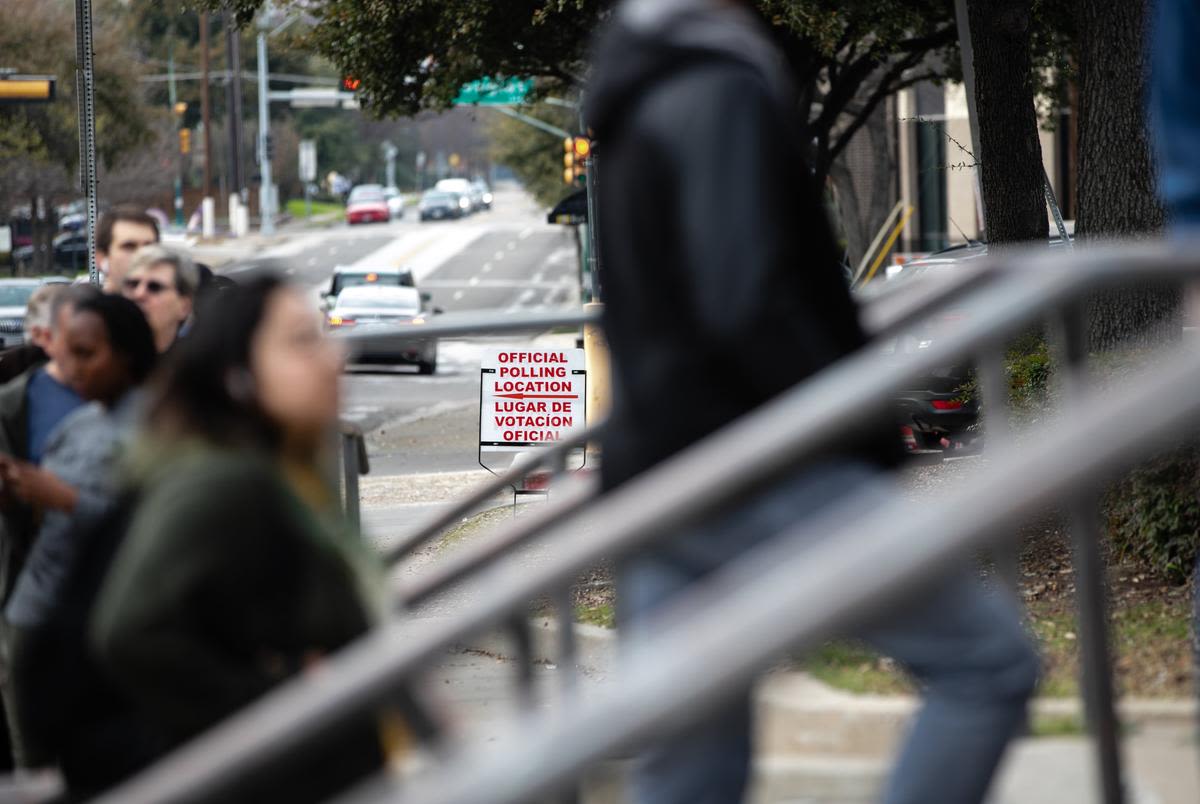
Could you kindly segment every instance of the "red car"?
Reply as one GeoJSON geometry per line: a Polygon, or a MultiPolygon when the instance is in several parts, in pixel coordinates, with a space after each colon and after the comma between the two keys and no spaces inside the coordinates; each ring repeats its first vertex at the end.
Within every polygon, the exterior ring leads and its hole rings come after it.
{"type": "Polygon", "coordinates": [[[354,188],[347,199],[346,218],[348,224],[379,222],[388,222],[391,217],[384,190],[381,185],[361,185],[354,188]]]}

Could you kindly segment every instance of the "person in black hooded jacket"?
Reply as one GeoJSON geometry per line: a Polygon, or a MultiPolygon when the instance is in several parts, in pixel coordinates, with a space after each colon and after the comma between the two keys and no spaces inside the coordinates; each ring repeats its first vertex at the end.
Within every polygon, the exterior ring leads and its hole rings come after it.
{"type": "MultiPolygon", "coordinates": [[[[749,3],[726,0],[630,0],[620,7],[597,45],[584,111],[596,144],[597,225],[606,331],[613,360],[613,407],[604,443],[603,484],[607,490],[621,485],[858,350],[866,343],[816,188],[805,162],[796,95],[783,56],[749,3]]],[[[886,791],[888,804],[981,801],[1008,742],[1024,723],[1026,705],[1037,680],[1037,661],[1010,601],[986,594],[973,574],[964,569],[888,620],[864,629],[863,638],[908,665],[927,689],[926,703],[886,791]]],[[[794,468],[786,480],[668,538],[618,567],[618,617],[627,650],[653,644],[653,613],[678,593],[774,535],[836,508],[842,522],[892,494],[886,471],[898,461],[898,427],[886,411],[864,409],[855,428],[837,447],[794,468]]],[[[634,801],[660,804],[729,804],[743,796],[752,748],[749,691],[729,707],[676,739],[658,743],[641,756],[633,779],[634,801]]]]}

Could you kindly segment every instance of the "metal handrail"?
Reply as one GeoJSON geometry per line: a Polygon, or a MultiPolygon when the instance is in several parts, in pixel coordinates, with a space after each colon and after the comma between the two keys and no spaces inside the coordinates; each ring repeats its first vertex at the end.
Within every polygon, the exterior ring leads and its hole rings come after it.
{"type": "Polygon", "coordinates": [[[598,315],[578,310],[566,312],[524,313],[451,313],[423,317],[423,323],[397,323],[377,324],[334,330],[330,335],[347,343],[354,349],[384,348],[417,340],[442,339],[476,336],[485,333],[493,334],[550,330],[562,327],[574,327],[597,322],[598,315]]]}
{"type": "Polygon", "coordinates": [[[485,502],[498,492],[519,482],[526,476],[535,470],[567,456],[572,451],[597,440],[603,432],[603,422],[571,434],[549,447],[537,451],[526,458],[515,462],[508,470],[479,484],[394,546],[389,547],[383,554],[386,563],[393,564],[399,561],[485,502]]]}
{"type": "MultiPolygon", "coordinates": [[[[408,581],[397,593],[397,603],[402,607],[412,607],[430,598],[534,539],[546,528],[572,513],[599,495],[600,488],[593,484],[540,517],[526,521],[457,554],[446,562],[436,566],[414,581],[408,581]]],[[[931,311],[959,298],[997,276],[996,265],[971,265],[943,282],[920,278],[869,296],[862,308],[863,326],[872,338],[885,338],[921,319],[931,311]]],[[[481,484],[396,546],[384,552],[385,562],[394,563],[433,538],[497,492],[519,480],[531,471],[600,436],[603,423],[537,454],[537,458],[524,465],[511,467],[505,474],[481,484]]]]}
{"type": "Polygon", "coordinates": [[[446,623],[384,626],[330,659],[321,674],[289,682],[102,799],[113,802],[190,801],[218,795],[328,727],[363,714],[401,686],[408,674],[447,648],[507,619],[543,589],[555,587],[605,557],[622,555],[736,501],[745,492],[771,482],[804,457],[833,446],[847,399],[855,399],[859,411],[883,405],[904,378],[945,365],[961,353],[979,350],[1035,321],[1043,310],[1059,307],[1078,296],[1129,279],[1182,279],[1200,272],[1168,249],[1140,247],[1097,255],[1080,253],[1047,260],[1038,255],[1027,258],[1041,266],[997,282],[993,289],[961,300],[967,316],[953,343],[940,341],[919,352],[887,357],[867,352],[853,355],[709,438],[609,493],[593,506],[560,519],[542,535],[559,553],[538,568],[499,565],[490,569],[482,597],[446,623]],[[608,537],[580,536],[580,523],[603,523],[608,537]],[[1127,266],[1131,261],[1142,266],[1134,276],[1127,266]]]}
{"type": "Polygon", "coordinates": [[[853,498],[816,522],[807,522],[720,571],[713,579],[685,593],[647,629],[657,638],[632,657],[607,694],[570,701],[560,711],[531,713],[481,747],[468,750],[422,777],[372,786],[339,800],[358,804],[386,800],[403,804],[473,804],[486,789],[488,804],[517,804],[550,793],[590,765],[638,741],[676,731],[703,720],[788,650],[806,650],[892,610],[900,598],[926,588],[982,548],[1015,539],[1016,527],[1027,516],[1110,477],[1113,472],[1172,444],[1181,426],[1200,422],[1200,355],[1180,352],[1169,365],[1148,371],[1092,408],[1059,416],[1024,456],[1011,452],[941,498],[937,507],[899,495],[847,525],[841,516],[859,506],[853,498]],[[771,628],[745,628],[747,622],[771,623],[771,628]]]}

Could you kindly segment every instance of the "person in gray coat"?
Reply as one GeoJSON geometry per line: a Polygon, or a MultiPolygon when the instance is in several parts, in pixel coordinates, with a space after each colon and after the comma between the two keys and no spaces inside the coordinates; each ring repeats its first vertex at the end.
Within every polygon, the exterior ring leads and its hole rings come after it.
{"type": "Polygon", "coordinates": [[[30,649],[49,626],[77,556],[86,546],[79,542],[92,524],[101,520],[117,500],[121,474],[118,464],[141,416],[141,386],[155,365],[157,353],[150,327],[135,303],[120,297],[92,294],[75,304],[65,324],[64,350],[60,356],[64,376],[88,404],[66,417],[49,437],[41,466],[9,457],[0,458],[0,477],[11,494],[42,512],[40,528],[3,613],[13,633],[10,649],[16,730],[21,740],[23,764],[29,768],[52,764],[60,759],[46,732],[51,719],[45,705],[56,696],[53,679],[64,669],[37,662],[30,649]]]}

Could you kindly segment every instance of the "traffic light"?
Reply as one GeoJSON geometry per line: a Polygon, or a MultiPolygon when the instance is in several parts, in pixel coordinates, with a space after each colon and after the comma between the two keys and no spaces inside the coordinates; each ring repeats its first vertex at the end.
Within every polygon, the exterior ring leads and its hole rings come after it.
{"type": "Polygon", "coordinates": [[[360,89],[361,85],[361,80],[352,76],[343,76],[342,81],[342,87],[344,91],[350,92],[354,92],[360,89]]]}
{"type": "Polygon", "coordinates": [[[564,182],[569,185],[575,185],[586,179],[587,162],[591,152],[591,141],[586,137],[578,136],[564,138],[564,182]]]}
{"type": "Polygon", "coordinates": [[[49,102],[55,100],[56,92],[56,77],[48,76],[18,75],[14,73],[6,73],[0,72],[0,104],[15,104],[49,102]]]}
{"type": "Polygon", "coordinates": [[[180,153],[185,155],[191,153],[191,132],[189,128],[181,128],[179,131],[179,143],[180,153]]]}

